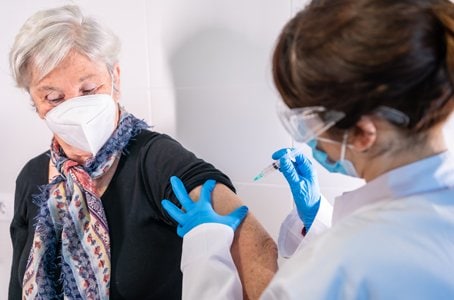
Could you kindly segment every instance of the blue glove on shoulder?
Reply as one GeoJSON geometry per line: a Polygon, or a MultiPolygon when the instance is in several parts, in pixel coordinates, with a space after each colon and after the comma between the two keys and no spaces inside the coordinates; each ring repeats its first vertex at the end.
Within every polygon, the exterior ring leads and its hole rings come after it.
{"type": "Polygon", "coordinates": [[[296,205],[298,214],[305,226],[306,231],[309,231],[312,224],[319,209],[321,196],[316,173],[310,161],[302,154],[298,154],[294,157],[287,156],[287,154],[294,149],[285,148],[277,151],[271,156],[275,160],[279,160],[280,166],[279,170],[281,171],[288,182],[296,205]]]}
{"type": "Polygon", "coordinates": [[[190,198],[181,180],[177,176],[172,176],[170,180],[173,191],[184,210],[179,208],[170,201],[166,199],[162,200],[161,203],[163,207],[174,220],[179,223],[177,229],[177,233],[181,238],[192,229],[200,224],[209,223],[217,223],[229,226],[235,231],[247,214],[248,210],[247,206],[242,206],[225,216],[217,214],[214,210],[211,203],[211,194],[216,184],[215,180],[208,180],[203,184],[200,195],[199,200],[195,202],[190,198]]]}

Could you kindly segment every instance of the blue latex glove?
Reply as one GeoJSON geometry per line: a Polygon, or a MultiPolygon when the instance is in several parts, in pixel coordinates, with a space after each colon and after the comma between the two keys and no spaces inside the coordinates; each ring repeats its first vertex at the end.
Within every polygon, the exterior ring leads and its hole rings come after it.
{"type": "Polygon", "coordinates": [[[247,214],[248,210],[247,206],[242,206],[225,216],[217,214],[214,210],[211,203],[211,195],[216,183],[214,180],[207,180],[202,187],[199,200],[195,202],[190,198],[181,180],[177,176],[172,176],[170,180],[173,191],[184,209],[184,211],[176,206],[171,201],[164,199],[161,203],[163,207],[174,220],[179,223],[177,229],[177,233],[181,238],[192,229],[200,224],[209,223],[218,223],[228,225],[235,231],[247,214]]]}
{"type": "Polygon", "coordinates": [[[285,148],[277,151],[271,156],[275,160],[279,160],[280,166],[280,170],[288,182],[296,205],[298,214],[305,226],[306,232],[309,230],[314,220],[319,208],[321,196],[316,173],[310,161],[302,154],[298,154],[294,157],[286,156],[287,153],[294,149],[285,148]]]}

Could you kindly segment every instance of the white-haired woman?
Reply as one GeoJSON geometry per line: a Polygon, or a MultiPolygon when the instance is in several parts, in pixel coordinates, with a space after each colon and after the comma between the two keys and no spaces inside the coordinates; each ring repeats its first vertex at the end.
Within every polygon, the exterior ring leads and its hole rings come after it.
{"type": "MultiPolygon", "coordinates": [[[[65,6],[38,12],[29,18],[20,30],[10,53],[10,63],[13,76],[19,86],[29,93],[37,112],[53,133],[50,150],[32,159],[24,166],[17,179],[14,216],[11,226],[13,257],[8,299],[180,299],[182,278],[180,270],[181,240],[175,233],[175,223],[161,210],[160,201],[164,198],[175,199],[167,179],[172,175],[178,175],[189,188],[193,197],[198,197],[201,184],[210,177],[217,180],[214,198],[219,213],[227,213],[241,204],[228,177],[208,163],[197,157],[168,136],[147,130],[147,125],[119,106],[120,93],[119,40],[112,32],[91,18],[85,17],[77,6],[65,6]]],[[[250,214],[236,239],[232,251],[242,278],[246,297],[256,298],[276,270],[274,242],[250,214]],[[256,276],[262,276],[262,280],[256,281],[256,276]]]]}

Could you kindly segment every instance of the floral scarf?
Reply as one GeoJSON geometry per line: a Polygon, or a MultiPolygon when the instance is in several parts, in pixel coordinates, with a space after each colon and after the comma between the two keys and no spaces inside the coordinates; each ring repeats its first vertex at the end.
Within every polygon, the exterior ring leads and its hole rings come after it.
{"type": "Polygon", "coordinates": [[[39,206],[40,211],[37,217],[34,237],[23,280],[23,299],[109,299],[110,273],[110,242],[108,225],[101,200],[94,189],[94,180],[105,174],[120,155],[133,137],[149,125],[122,110],[119,125],[110,138],[94,158],[82,165],[67,158],[56,140],[51,141],[51,159],[59,173],[50,183],[41,187],[41,193],[34,197],[34,203],[39,206]]]}

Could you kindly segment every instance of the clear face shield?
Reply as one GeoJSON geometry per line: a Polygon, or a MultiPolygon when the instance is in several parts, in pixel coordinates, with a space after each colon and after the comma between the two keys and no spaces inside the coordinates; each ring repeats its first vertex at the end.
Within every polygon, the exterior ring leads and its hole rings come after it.
{"type": "Polygon", "coordinates": [[[321,134],[330,128],[340,120],[345,117],[345,113],[338,111],[329,111],[321,106],[315,106],[289,109],[283,101],[278,101],[277,108],[278,115],[283,125],[291,135],[295,141],[302,143],[306,143],[311,140],[316,138],[321,134]]]}

